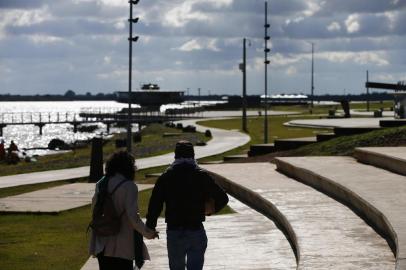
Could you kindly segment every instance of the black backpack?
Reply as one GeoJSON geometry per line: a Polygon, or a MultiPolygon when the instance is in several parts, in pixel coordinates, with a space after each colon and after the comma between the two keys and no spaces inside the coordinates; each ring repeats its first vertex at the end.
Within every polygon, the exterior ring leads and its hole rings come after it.
{"type": "Polygon", "coordinates": [[[125,213],[118,214],[113,201],[113,197],[112,197],[115,192],[126,180],[123,180],[115,187],[110,194],[107,190],[100,194],[98,196],[96,204],[93,210],[92,219],[89,226],[94,231],[96,235],[101,236],[112,236],[118,234],[120,230],[121,222],[121,216],[125,213]]]}

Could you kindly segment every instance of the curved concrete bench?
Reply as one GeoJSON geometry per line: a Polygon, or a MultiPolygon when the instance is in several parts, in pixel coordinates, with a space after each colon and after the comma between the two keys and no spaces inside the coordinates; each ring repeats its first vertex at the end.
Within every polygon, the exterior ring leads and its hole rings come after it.
{"type": "Polygon", "coordinates": [[[283,217],[276,221],[296,251],[298,263],[297,269],[310,269],[314,270],[321,269],[393,269],[395,264],[394,257],[385,240],[381,237],[368,225],[348,208],[340,203],[310,187],[277,172],[275,165],[268,163],[242,163],[236,164],[206,165],[202,167],[217,174],[217,180],[228,192],[273,220],[279,217],[283,217]]]}
{"type": "Polygon", "coordinates": [[[321,191],[340,201],[348,206],[376,229],[388,242],[396,258],[396,269],[406,269],[406,181],[406,177],[377,168],[357,163],[353,158],[345,157],[289,157],[285,158],[277,158],[275,162],[279,171],[321,191]]]}
{"type": "Polygon", "coordinates": [[[297,238],[294,231],[285,216],[280,212],[276,206],[269,201],[264,198],[259,194],[245,187],[227,179],[219,174],[209,171],[211,175],[215,178],[216,183],[222,187],[226,192],[253,209],[259,212],[273,221],[274,221],[276,226],[284,233],[292,248],[296,258],[297,263],[300,257],[300,251],[298,245],[297,238]]]}
{"type": "Polygon", "coordinates": [[[372,165],[381,168],[386,169],[399,174],[406,175],[406,147],[366,147],[364,148],[356,148],[354,153],[354,157],[360,162],[372,165]]]}

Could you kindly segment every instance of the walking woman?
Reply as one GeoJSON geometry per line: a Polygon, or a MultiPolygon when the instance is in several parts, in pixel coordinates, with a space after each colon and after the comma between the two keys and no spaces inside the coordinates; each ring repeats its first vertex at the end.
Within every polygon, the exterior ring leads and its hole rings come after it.
{"type": "Polygon", "coordinates": [[[148,239],[152,239],[157,237],[157,232],[146,227],[139,215],[138,201],[138,190],[136,185],[133,181],[135,174],[134,157],[130,154],[124,151],[120,151],[113,154],[106,163],[105,176],[96,185],[96,191],[92,201],[93,217],[90,227],[92,228],[89,250],[90,255],[96,256],[98,260],[100,270],[133,270],[133,259],[138,267],[141,268],[145,260],[150,260],[148,251],[142,240],[142,236],[148,239]],[[110,233],[100,233],[97,226],[97,220],[95,220],[95,210],[99,207],[107,207],[109,203],[113,205],[118,222],[117,228],[118,232],[110,233]]]}

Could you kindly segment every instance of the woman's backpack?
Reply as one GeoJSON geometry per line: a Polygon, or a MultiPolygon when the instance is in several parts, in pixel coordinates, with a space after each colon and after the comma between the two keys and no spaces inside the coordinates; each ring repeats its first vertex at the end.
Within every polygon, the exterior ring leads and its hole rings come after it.
{"type": "Polygon", "coordinates": [[[99,191],[103,193],[98,195],[96,204],[93,210],[92,219],[89,226],[94,231],[96,235],[101,236],[112,236],[118,234],[120,230],[121,224],[121,216],[125,213],[118,214],[116,209],[114,205],[113,196],[114,192],[127,180],[123,180],[115,187],[110,194],[107,190],[103,191],[99,191]]]}

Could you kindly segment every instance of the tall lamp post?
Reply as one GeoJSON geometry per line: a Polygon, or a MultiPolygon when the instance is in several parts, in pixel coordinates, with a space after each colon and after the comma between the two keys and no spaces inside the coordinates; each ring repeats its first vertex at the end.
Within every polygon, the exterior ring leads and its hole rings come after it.
{"type": "Polygon", "coordinates": [[[310,111],[312,115],[313,112],[314,102],[314,43],[311,43],[312,47],[312,52],[311,69],[311,107],[310,111]]]}
{"type": "Polygon", "coordinates": [[[268,22],[268,3],[266,0],[265,5],[265,22],[264,26],[265,32],[264,38],[265,42],[264,56],[265,60],[264,59],[265,69],[265,85],[264,112],[264,144],[268,143],[268,111],[267,113],[268,105],[268,64],[269,66],[270,62],[268,59],[268,54],[270,53],[270,49],[268,47],[268,42],[270,39],[270,37],[268,33],[270,26],[268,22]]]}
{"type": "Polygon", "coordinates": [[[246,132],[248,131],[247,124],[247,108],[246,89],[246,81],[247,83],[246,76],[246,44],[247,40],[245,37],[243,40],[243,61],[240,65],[240,70],[242,71],[243,75],[242,95],[242,129],[245,133],[246,132]]]}
{"type": "Polygon", "coordinates": [[[369,72],[367,69],[366,74],[367,85],[366,90],[367,95],[366,98],[367,110],[369,113],[370,109],[370,104],[369,89],[368,82],[369,84],[369,72]]]}
{"type": "Polygon", "coordinates": [[[132,44],[133,42],[137,42],[139,38],[138,36],[133,37],[133,23],[137,23],[139,20],[139,18],[133,18],[133,7],[134,5],[138,4],[139,0],[130,0],[129,2],[130,6],[129,27],[129,39],[128,37],[129,45],[129,70],[128,93],[128,111],[127,134],[127,150],[130,154],[132,151],[132,116],[131,105],[132,103],[131,99],[132,85],[132,44]]]}

